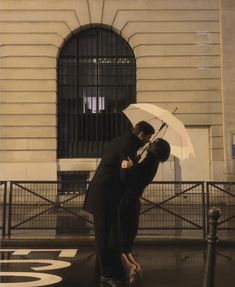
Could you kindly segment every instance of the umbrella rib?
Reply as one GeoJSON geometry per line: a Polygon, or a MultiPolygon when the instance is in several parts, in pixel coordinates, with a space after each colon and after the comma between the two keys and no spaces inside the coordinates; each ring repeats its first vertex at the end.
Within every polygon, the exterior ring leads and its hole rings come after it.
{"type": "Polygon", "coordinates": [[[174,115],[179,107],[175,108],[172,113],[155,105],[147,103],[139,103],[135,104],[130,104],[127,108],[123,110],[124,113],[133,125],[136,124],[136,121],[141,118],[150,124],[154,126],[156,132],[151,139],[151,142],[143,148],[139,155],[142,156],[152,142],[158,138],[162,138],[167,140],[171,146],[171,154],[181,160],[189,158],[190,154],[194,155],[194,153],[191,141],[184,124],[178,119],[174,115]]]}
{"type": "Polygon", "coordinates": [[[153,117],[147,120],[150,121],[151,121],[155,119],[159,119],[160,121],[165,122],[163,121],[157,117],[155,117],[157,116],[153,117]]]}

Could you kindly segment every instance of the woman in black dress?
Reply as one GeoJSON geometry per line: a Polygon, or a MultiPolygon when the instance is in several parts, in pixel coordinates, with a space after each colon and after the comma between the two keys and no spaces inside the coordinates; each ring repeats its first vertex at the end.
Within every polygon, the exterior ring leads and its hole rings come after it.
{"type": "Polygon", "coordinates": [[[140,198],[142,195],[146,186],[151,183],[156,174],[160,162],[164,162],[169,158],[170,152],[170,146],[168,142],[160,138],[152,142],[147,150],[147,154],[143,161],[137,164],[133,163],[133,167],[129,162],[129,168],[123,168],[121,172],[121,176],[127,188],[125,193],[119,205],[117,216],[117,222],[114,227],[113,246],[118,247],[121,255],[121,261],[126,272],[126,276],[130,281],[132,283],[136,272],[142,271],[140,265],[136,262],[131,253],[133,248],[134,241],[138,231],[140,208],[140,198]]]}

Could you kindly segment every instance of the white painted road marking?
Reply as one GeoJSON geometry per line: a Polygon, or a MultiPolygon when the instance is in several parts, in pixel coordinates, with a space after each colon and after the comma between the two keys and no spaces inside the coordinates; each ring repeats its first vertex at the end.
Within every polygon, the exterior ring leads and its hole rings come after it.
{"type": "Polygon", "coordinates": [[[41,280],[33,281],[20,282],[6,283],[0,283],[0,286],[3,287],[32,287],[45,286],[57,283],[63,280],[62,279],[60,276],[50,274],[31,272],[1,272],[1,275],[4,276],[18,276],[36,278],[41,280]]]}
{"type": "MultiPolygon", "coordinates": [[[[72,264],[66,261],[56,260],[38,259],[7,259],[5,260],[0,260],[0,263],[41,263],[48,264],[47,266],[33,267],[30,268],[36,271],[37,270],[51,270],[65,268],[70,266],[72,264]]],[[[1,271],[0,273],[1,275],[1,271]]]]}
{"type": "MultiPolygon", "coordinates": [[[[32,278],[32,281],[28,281],[24,282],[24,281],[8,283],[0,283],[0,287],[29,287],[46,286],[60,282],[62,279],[61,277],[53,274],[49,274],[36,272],[0,272],[0,277],[12,277],[10,276],[19,277],[28,277],[32,278]],[[39,280],[34,281],[38,278],[39,280]]],[[[43,264],[47,264],[43,266],[33,266],[35,267],[30,266],[31,270],[40,271],[55,270],[68,267],[72,264],[66,261],[49,259],[40,259],[34,258],[36,259],[4,259],[0,260],[0,264],[15,264],[19,263],[24,264],[36,264],[34,263],[43,264]]],[[[27,255],[34,251],[39,252],[49,252],[60,251],[58,257],[75,257],[78,249],[0,249],[0,252],[14,252],[10,255],[27,255]]]]}
{"type": "Polygon", "coordinates": [[[60,251],[60,255],[59,253],[58,257],[66,257],[71,258],[76,256],[78,249],[0,249],[0,252],[13,252],[12,256],[13,255],[27,255],[32,252],[49,252],[60,251]]]}

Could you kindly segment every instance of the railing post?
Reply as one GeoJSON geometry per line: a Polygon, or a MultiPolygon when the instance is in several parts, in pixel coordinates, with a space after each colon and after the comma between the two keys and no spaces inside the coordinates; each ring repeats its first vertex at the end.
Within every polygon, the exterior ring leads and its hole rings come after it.
{"type": "Polygon", "coordinates": [[[212,207],[208,212],[209,221],[210,229],[208,236],[208,244],[207,255],[206,266],[205,270],[203,287],[214,287],[214,283],[216,260],[216,246],[218,241],[217,234],[217,230],[218,220],[221,214],[221,213],[220,209],[216,207],[212,207]]]}
{"type": "Polygon", "coordinates": [[[9,198],[9,202],[8,217],[8,235],[11,235],[12,217],[12,200],[13,186],[13,182],[10,182],[10,187],[9,198]]]}
{"type": "Polygon", "coordinates": [[[206,205],[205,201],[206,203],[205,198],[205,182],[203,182],[201,183],[201,187],[202,191],[201,189],[202,203],[202,222],[203,228],[202,226],[203,230],[203,239],[205,239],[206,235],[206,205]]]}
{"type": "Polygon", "coordinates": [[[7,182],[4,183],[4,188],[3,203],[3,221],[2,232],[3,238],[6,234],[6,213],[7,197],[7,182]]]}

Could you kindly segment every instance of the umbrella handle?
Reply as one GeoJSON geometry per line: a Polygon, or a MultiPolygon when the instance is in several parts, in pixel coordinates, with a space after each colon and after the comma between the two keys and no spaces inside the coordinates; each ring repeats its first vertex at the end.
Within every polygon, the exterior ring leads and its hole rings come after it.
{"type": "Polygon", "coordinates": [[[155,138],[158,133],[167,125],[165,124],[167,123],[163,122],[158,132],[154,137],[155,138]]]}
{"type": "Polygon", "coordinates": [[[154,140],[161,130],[162,130],[166,125],[168,129],[168,127],[167,124],[164,122],[163,122],[157,133],[156,133],[149,144],[147,145],[146,146],[139,155],[137,155],[138,160],[137,163],[141,158],[141,157],[143,154],[154,140]]]}
{"type": "MultiPolygon", "coordinates": [[[[138,161],[140,160],[142,155],[147,149],[154,140],[156,137],[165,126],[167,130],[168,126],[165,122],[162,122],[162,124],[158,131],[154,136],[149,144],[147,145],[146,146],[142,151],[141,153],[137,155],[138,159],[138,161]]],[[[176,107],[175,111],[177,109],[176,107]]]]}
{"type": "Polygon", "coordinates": [[[134,159],[133,161],[134,165],[138,163],[141,158],[141,154],[138,154],[134,159]]]}
{"type": "MultiPolygon", "coordinates": [[[[167,126],[166,130],[168,127],[168,125],[164,122],[162,122],[162,124],[158,131],[154,136],[151,141],[143,150],[138,156],[137,154],[137,162],[139,162],[139,159],[140,161],[142,155],[154,140],[161,130],[166,126],[167,126]]],[[[173,114],[175,113],[178,108],[177,106],[172,113],[173,114]]]]}

